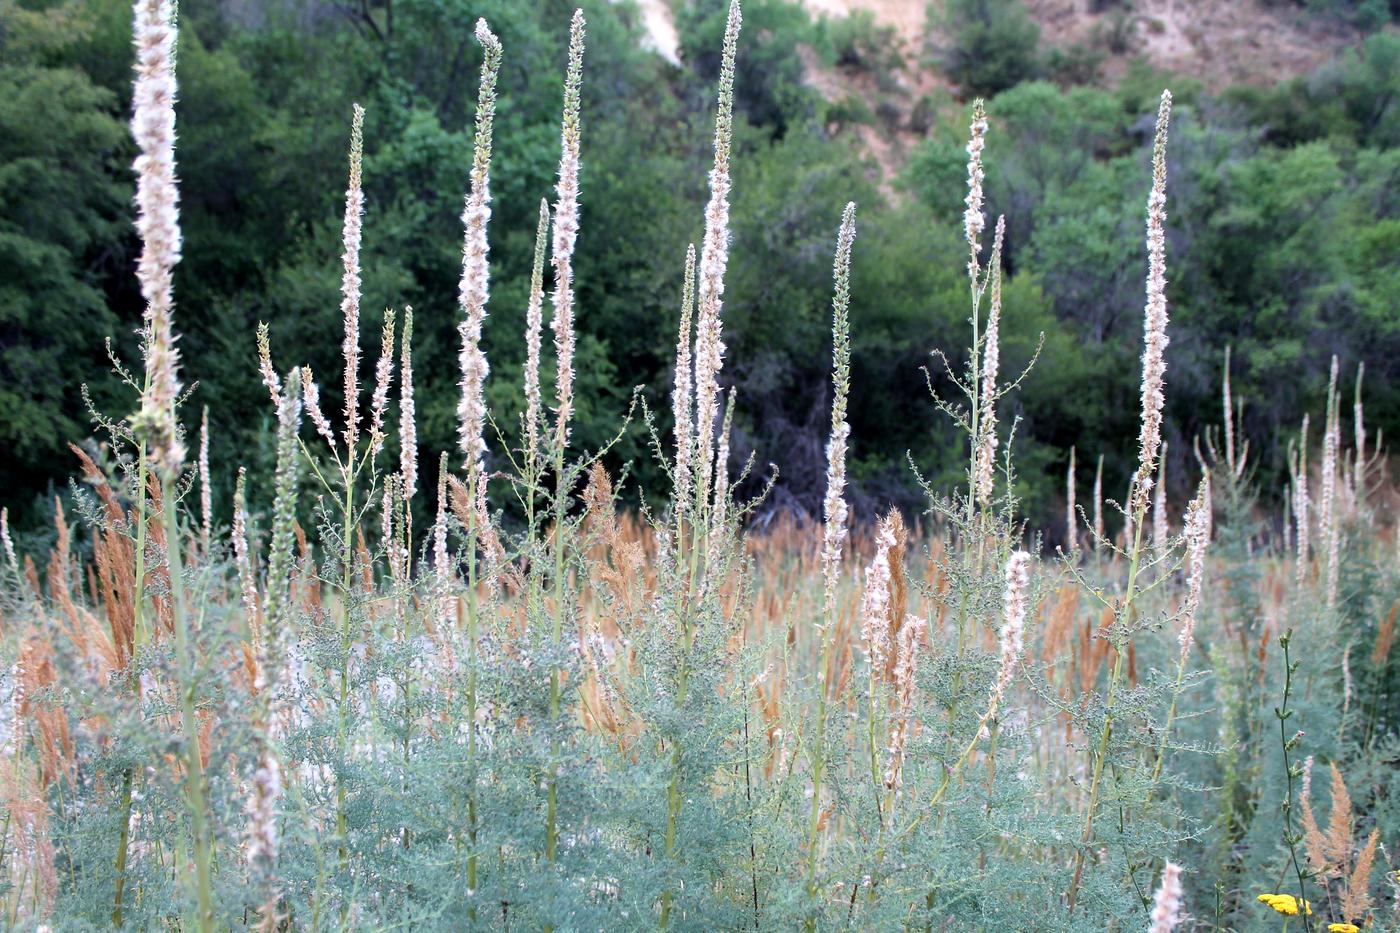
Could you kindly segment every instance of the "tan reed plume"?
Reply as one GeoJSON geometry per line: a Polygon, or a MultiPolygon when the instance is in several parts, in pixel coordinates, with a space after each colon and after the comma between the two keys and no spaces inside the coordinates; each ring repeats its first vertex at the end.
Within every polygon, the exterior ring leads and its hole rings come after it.
{"type": "Polygon", "coordinates": [[[886,788],[893,790],[902,783],[902,765],[911,728],[918,651],[926,632],[927,622],[923,617],[908,613],[896,637],[897,658],[894,673],[894,682],[897,707],[890,734],[888,761],[884,777],[886,788]]]}
{"type": "Polygon", "coordinates": [[[561,130],[561,150],[554,215],[552,258],[555,274],[552,327],[557,358],[555,443],[561,449],[568,445],[573,404],[574,376],[573,362],[575,346],[573,276],[572,258],[579,228],[580,97],[585,20],[580,9],[575,11],[572,21],[561,130]]]}
{"type": "Polygon", "coordinates": [[[350,153],[349,182],[347,187],[343,226],[343,266],[341,307],[344,325],[343,352],[345,365],[344,384],[346,425],[343,436],[348,450],[353,452],[358,440],[359,422],[358,404],[359,326],[361,279],[360,259],[364,202],[362,187],[363,127],[364,108],[356,103],[353,108],[350,153]]]}
{"type": "Polygon", "coordinates": [[[975,498],[984,508],[990,504],[994,485],[995,455],[998,444],[996,433],[996,403],[998,395],[997,381],[999,373],[999,327],[1001,312],[1001,253],[1004,234],[1004,215],[997,220],[990,270],[990,307],[983,347],[979,403],[980,413],[977,424],[977,446],[974,478],[975,498]]]}
{"type": "Polygon", "coordinates": [[[540,362],[543,291],[543,270],[549,230],[550,212],[547,199],[540,200],[529,296],[527,302],[525,331],[526,357],[524,370],[525,422],[524,456],[527,464],[533,464],[538,454],[540,443],[540,428],[542,421],[540,378],[540,362]]]}
{"type": "Polygon", "coordinates": [[[1164,401],[1165,350],[1168,344],[1167,330],[1168,316],[1166,289],[1165,235],[1166,209],[1166,149],[1172,97],[1169,91],[1163,91],[1157,119],[1153,151],[1153,180],[1148,202],[1146,240],[1149,260],[1144,321],[1144,342],[1141,396],[1140,463],[1132,485],[1129,514],[1134,516],[1145,514],[1159,452],[1164,401]]]}
{"type": "Polygon", "coordinates": [[[134,38],[137,54],[131,130],[139,151],[133,165],[137,178],[137,230],[143,244],[136,271],[146,305],[144,316],[146,386],[134,426],[151,451],[159,474],[168,480],[178,474],[186,453],[179,437],[174,408],[179,394],[179,357],[173,330],[173,272],[181,257],[182,242],[178,206],[179,197],[174,160],[176,86],[174,51],[177,35],[170,0],[137,0],[134,9],[134,38]]]}
{"type": "Polygon", "coordinates": [[[464,229],[462,270],[459,286],[459,305],[462,316],[458,323],[461,400],[459,404],[459,448],[464,458],[469,483],[474,486],[484,467],[486,409],[484,391],[489,368],[485,354],[481,347],[482,329],[487,312],[489,271],[487,229],[490,216],[489,176],[495,103],[495,85],[501,59],[501,45],[482,18],[476,22],[475,35],[484,52],[479,85],[473,160],[470,176],[470,187],[461,218],[464,229]]]}
{"type": "Polygon", "coordinates": [[[705,227],[698,267],[695,380],[698,487],[705,491],[711,487],[714,455],[714,437],[718,412],[718,379],[724,356],[721,311],[729,244],[730,153],[732,130],[733,88],[741,12],[739,0],[731,0],[725,29],[715,122],[713,167],[709,175],[710,195],[705,211],[705,227]]]}
{"type": "Polygon", "coordinates": [[[695,290],[696,252],[693,242],[687,249],[678,334],[672,402],[675,446],[675,484],[674,509],[677,526],[683,521],[689,502],[693,495],[693,457],[695,449],[694,412],[695,373],[692,355],[694,294],[695,290]]]}

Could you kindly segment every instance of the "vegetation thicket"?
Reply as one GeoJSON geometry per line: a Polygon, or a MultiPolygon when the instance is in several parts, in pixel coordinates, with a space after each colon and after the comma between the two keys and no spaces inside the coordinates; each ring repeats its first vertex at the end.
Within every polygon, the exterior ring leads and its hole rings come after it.
{"type": "MultiPolygon", "coordinates": [[[[111,351],[124,418],[90,407],[103,442],[71,447],[84,478],[53,504],[55,545],[44,556],[19,545],[0,511],[0,913],[14,929],[879,929],[1305,929],[1344,933],[1400,927],[1400,665],[1393,650],[1400,595],[1400,540],[1383,448],[1363,404],[1379,391],[1357,370],[1348,411],[1339,356],[1329,359],[1321,419],[1282,429],[1287,483],[1265,480],[1267,456],[1244,423],[1239,356],[1215,357],[1220,414],[1184,445],[1169,430],[1178,369],[1170,218],[1184,213],[1171,153],[1209,142],[1166,91],[1148,125],[1144,248],[1121,246],[1147,268],[1134,370],[1130,478],[1121,501],[1105,492],[1101,457],[1087,506],[1077,506],[1085,444],[1070,448],[1058,547],[1028,529],[1018,465],[1037,374],[1063,357],[1054,331],[1028,340],[1025,328],[1058,320],[1037,311],[1038,275],[1008,276],[1018,222],[1051,241],[1054,219],[988,211],[1003,183],[992,159],[1003,116],[1052,97],[1044,85],[1023,86],[971,107],[952,283],[972,331],[961,353],[936,351],[928,401],[961,465],[952,484],[908,458],[923,507],[859,526],[851,509],[866,442],[857,400],[875,358],[854,312],[864,283],[886,276],[854,199],[826,216],[829,266],[820,343],[820,522],[780,518],[761,534],[748,530],[780,487],[743,447],[747,383],[726,378],[757,329],[800,326],[756,321],[740,249],[751,158],[774,170],[747,140],[740,3],[728,5],[717,46],[717,101],[697,244],[650,260],[682,269],[671,373],[602,433],[598,357],[583,323],[608,304],[579,248],[589,238],[594,45],[584,9],[568,20],[553,184],[534,211],[510,204],[520,178],[502,172],[525,129],[505,78],[533,37],[480,18],[472,143],[456,266],[453,412],[432,408],[434,318],[421,307],[364,312],[373,265],[404,269],[438,246],[381,254],[378,212],[404,219],[414,201],[375,199],[374,110],[349,109],[348,182],[340,203],[339,342],[287,316],[249,330],[270,438],[225,458],[216,392],[192,429],[203,334],[175,271],[206,250],[177,166],[201,158],[177,104],[177,69],[207,53],[181,40],[171,0],[135,0],[132,109],[141,367],[111,351]],[[493,288],[515,210],[534,220],[527,291],[493,288]],[[420,464],[419,430],[445,419],[452,449],[420,464]],[[515,373],[491,362],[521,357],[519,411],[492,396],[515,373]],[[631,438],[649,466],[611,470],[631,438]],[[380,337],[372,366],[361,348],[365,330],[380,337]],[[1193,492],[1181,498],[1165,480],[1183,473],[1193,492]],[[1189,465],[1167,467],[1175,446],[1191,450],[1189,465]]],[[[805,145],[796,129],[766,147],[793,170],[805,145]]],[[[859,180],[809,167],[818,186],[874,196],[859,180]]],[[[293,248],[315,269],[322,237],[313,233],[293,248]]],[[[1081,168],[1130,176],[1133,156],[1081,168]]],[[[1055,105],[1100,107],[1079,91],[1055,105]]],[[[629,181],[602,179],[599,201],[629,181]]]]}

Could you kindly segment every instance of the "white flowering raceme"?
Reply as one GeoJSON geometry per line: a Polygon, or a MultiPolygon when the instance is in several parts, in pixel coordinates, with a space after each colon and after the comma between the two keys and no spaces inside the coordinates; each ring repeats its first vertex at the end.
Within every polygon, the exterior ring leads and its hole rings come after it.
{"type": "Polygon", "coordinates": [[[581,10],[576,10],[572,21],[561,133],[561,156],[559,165],[553,228],[552,258],[555,274],[552,327],[557,358],[555,443],[561,450],[568,445],[573,405],[574,359],[575,346],[573,276],[572,259],[579,227],[580,124],[579,120],[585,21],[581,10]]]}
{"type": "Polygon", "coordinates": [[[487,311],[489,272],[487,228],[491,213],[489,181],[495,102],[495,85],[501,59],[501,45],[482,19],[477,21],[475,34],[484,51],[479,87],[471,186],[462,214],[464,233],[462,271],[459,286],[459,304],[462,316],[458,324],[461,399],[459,405],[459,445],[471,483],[476,483],[484,467],[486,410],[484,385],[490,369],[481,346],[482,330],[487,311]]]}
{"type": "Polygon", "coordinates": [[[1182,900],[1183,894],[1181,879],[1181,868],[1168,860],[1164,867],[1159,885],[1154,897],[1154,905],[1150,917],[1151,923],[1148,933],[1171,933],[1181,921],[1182,900]]]}
{"type": "Polygon", "coordinates": [[[732,130],[733,88],[741,12],[738,0],[731,0],[726,27],[719,79],[718,101],[715,122],[713,167],[709,175],[710,195],[705,211],[705,227],[698,267],[695,366],[695,382],[698,486],[703,490],[711,488],[714,459],[714,436],[718,414],[718,379],[724,355],[721,312],[729,245],[730,150],[732,130]]]}
{"type": "Polygon", "coordinates": [[[174,409],[180,390],[178,353],[173,328],[173,270],[181,258],[182,247],[174,157],[176,84],[174,58],[176,35],[171,0],[137,0],[134,9],[134,37],[137,53],[131,129],[139,151],[133,165],[137,178],[137,229],[142,245],[136,271],[146,306],[144,319],[146,383],[136,424],[153,455],[155,466],[167,479],[177,475],[186,454],[178,435],[174,409]]]}
{"type": "Polygon", "coordinates": [[[1129,515],[1136,516],[1145,513],[1151,491],[1160,445],[1164,401],[1168,314],[1166,291],[1166,149],[1172,98],[1169,91],[1164,91],[1160,102],[1153,148],[1153,180],[1148,200],[1146,240],[1149,260],[1144,321],[1144,342],[1141,390],[1141,420],[1139,444],[1139,465],[1133,481],[1129,515]]]}
{"type": "Polygon", "coordinates": [[[1025,551],[1016,551],[1010,557],[1006,565],[1003,604],[1003,621],[1000,636],[1000,664],[989,707],[992,713],[997,709],[1012,679],[1023,650],[1024,642],[1024,633],[1029,604],[1030,574],[1032,563],[1031,555],[1025,551]]]}
{"type": "Polygon", "coordinates": [[[349,174],[342,232],[342,297],[341,306],[344,330],[342,351],[345,365],[344,380],[345,412],[346,422],[343,436],[348,450],[353,451],[358,440],[359,422],[358,406],[359,324],[361,289],[360,261],[364,199],[362,187],[363,127],[364,109],[356,103],[353,108],[349,174]]]}

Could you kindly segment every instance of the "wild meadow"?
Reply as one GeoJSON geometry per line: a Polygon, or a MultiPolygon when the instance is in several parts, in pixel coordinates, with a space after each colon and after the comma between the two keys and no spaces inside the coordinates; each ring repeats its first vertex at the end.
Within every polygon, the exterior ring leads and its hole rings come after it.
{"type": "Polygon", "coordinates": [[[347,101],[341,302],[341,371],[315,372],[266,325],[237,349],[262,378],[276,469],[210,460],[210,414],[182,357],[175,270],[183,252],[175,119],[178,24],[170,0],[135,0],[133,105],[142,361],[110,360],[130,394],[125,412],[90,412],[101,443],[73,444],[71,507],[56,506],[55,546],[27,554],[0,524],[0,916],[11,929],[976,930],[1400,930],[1400,541],[1386,447],[1366,425],[1364,371],[1342,372],[1334,357],[1324,411],[1299,411],[1286,436],[1287,481],[1259,478],[1260,453],[1238,428],[1250,399],[1232,394],[1230,347],[1219,346],[1219,411],[1192,444],[1190,498],[1168,495],[1163,413],[1171,390],[1168,239],[1172,94],[1161,92],[1142,192],[1142,326],[1135,468],[1126,490],[1105,489],[1100,451],[1072,449],[1059,528],[1034,528],[1017,496],[1018,400],[1031,369],[1009,368],[1002,355],[1004,220],[986,212],[984,150],[998,115],[977,102],[965,141],[966,345],[930,349],[927,401],[966,464],[956,485],[918,475],[924,506],[857,523],[847,498],[851,429],[852,270],[862,263],[859,203],[829,218],[829,381],[810,390],[828,409],[821,515],[757,523],[774,467],[729,454],[741,397],[726,379],[725,311],[733,183],[735,82],[741,74],[741,5],[731,0],[723,37],[702,239],[675,260],[679,319],[668,411],[635,394],[616,431],[640,424],[661,489],[623,496],[634,475],[576,437],[578,320],[591,312],[573,262],[589,175],[581,159],[589,38],[582,10],[568,24],[555,187],[540,200],[528,297],[522,308],[491,300],[498,79],[512,53],[481,19],[473,157],[461,220],[456,447],[435,462],[419,462],[413,307],[390,309],[378,334],[362,326],[366,112],[347,101]],[[517,320],[524,353],[521,423],[502,425],[491,405],[487,310],[517,320]],[[214,474],[236,477],[232,502],[214,504],[214,474]],[[320,402],[325,385],[338,386],[343,411],[320,402]]]}

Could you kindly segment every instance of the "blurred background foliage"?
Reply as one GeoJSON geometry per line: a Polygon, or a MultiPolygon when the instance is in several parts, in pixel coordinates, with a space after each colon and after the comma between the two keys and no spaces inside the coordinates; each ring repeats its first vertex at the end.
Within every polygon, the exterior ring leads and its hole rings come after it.
{"type": "MultiPolygon", "coordinates": [[[[1400,429],[1400,50],[1396,0],[1273,0],[1347,25],[1356,41],[1316,71],[1265,86],[1212,87],[1139,64],[1111,83],[1100,79],[1094,50],[1050,47],[1018,0],[946,0],[927,13],[949,40],[920,63],[952,83],[914,108],[919,138],[894,170],[869,157],[862,130],[878,129],[899,54],[869,15],[821,21],[787,0],[747,0],[741,49],[724,382],[738,390],[734,469],[754,455],[753,492],[773,461],[782,470],[772,509],[818,509],[827,411],[831,254],[842,203],[854,198],[861,208],[853,276],[853,498],[858,516],[919,501],[908,460],[937,486],[957,484],[965,455],[926,393],[950,388],[932,348],[964,361],[967,294],[961,220],[970,98],[988,95],[988,212],[1007,215],[1004,371],[1015,372],[1045,343],[1015,407],[1021,488],[1039,525],[1060,514],[1069,446],[1075,445],[1085,490],[1098,454],[1106,456],[1106,496],[1120,496],[1135,456],[1148,154],[1157,93],[1170,84],[1178,101],[1170,153],[1168,420],[1174,495],[1185,501],[1193,437],[1217,420],[1223,350],[1233,346],[1233,389],[1247,400],[1243,429],[1269,457],[1263,478],[1282,474],[1285,445],[1303,411],[1319,412],[1330,354],[1367,365],[1368,422],[1393,438],[1400,429]],[[863,100],[829,99],[808,78],[813,67],[858,72],[873,90],[863,100]]],[[[470,25],[484,15],[505,44],[493,166],[492,291],[486,334],[494,417],[509,439],[518,432],[523,319],[538,199],[552,196],[567,25],[573,4],[564,0],[185,0],[180,5],[179,165],[186,250],[176,283],[186,380],[199,382],[185,422],[210,406],[214,463],[270,470],[272,409],[257,377],[254,326],[268,321],[279,366],[305,362],[321,373],[328,411],[339,409],[339,233],[351,102],[366,106],[365,364],[372,368],[382,308],[413,305],[423,463],[451,446],[455,429],[457,281],[479,50],[470,25]]],[[[39,529],[74,465],[64,445],[92,434],[80,386],[110,415],[134,406],[104,355],[104,337],[127,362],[136,359],[140,305],[133,275],[129,8],[111,0],[0,0],[0,471],[14,522],[39,529]]],[[[665,432],[685,244],[701,237],[723,2],[673,3],[681,65],[646,49],[634,4],[584,1],[589,27],[584,86],[583,223],[576,261],[580,330],[577,443],[596,448],[617,433],[636,385],[665,432]]],[[[639,478],[627,494],[664,494],[642,418],[634,418],[609,457],[639,478]]],[[[233,475],[214,477],[230,495],[233,475]]]]}

